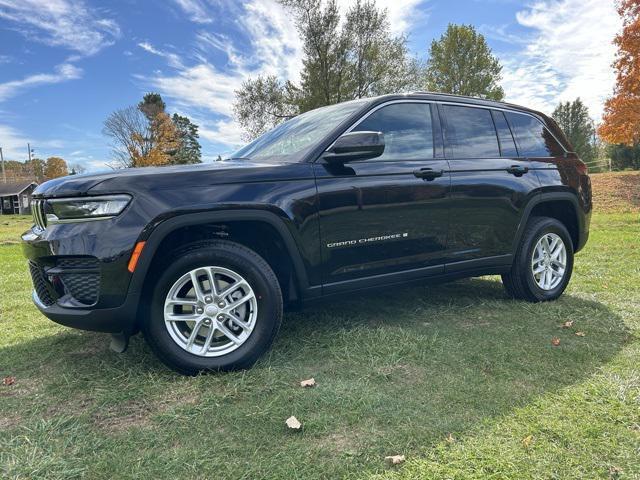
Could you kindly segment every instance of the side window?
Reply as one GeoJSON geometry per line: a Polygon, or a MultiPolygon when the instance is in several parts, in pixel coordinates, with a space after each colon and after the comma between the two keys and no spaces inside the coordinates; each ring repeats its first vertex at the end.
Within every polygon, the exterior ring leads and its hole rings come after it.
{"type": "Polygon", "coordinates": [[[452,147],[455,158],[466,158],[499,157],[500,153],[496,132],[490,110],[470,107],[448,105],[444,105],[444,110],[447,122],[447,138],[452,147]]]}
{"type": "Polygon", "coordinates": [[[501,156],[504,157],[517,157],[518,154],[511,130],[502,111],[492,110],[492,115],[498,134],[501,156]]]}
{"type": "Polygon", "coordinates": [[[379,131],[384,133],[385,141],[385,149],[383,155],[371,160],[421,160],[434,158],[433,128],[430,105],[425,103],[397,103],[380,108],[367,117],[351,131],[379,131]]]}
{"type": "Polygon", "coordinates": [[[528,115],[508,112],[506,116],[518,143],[520,156],[529,157],[550,157],[561,156],[564,154],[564,150],[540,121],[528,115]]]}

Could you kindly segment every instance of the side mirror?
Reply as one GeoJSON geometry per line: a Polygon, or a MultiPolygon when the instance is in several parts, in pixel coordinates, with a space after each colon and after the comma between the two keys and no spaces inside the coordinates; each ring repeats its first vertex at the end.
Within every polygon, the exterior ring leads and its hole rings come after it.
{"type": "Polygon", "coordinates": [[[347,133],[339,137],[330,148],[323,156],[324,160],[330,164],[342,164],[352,161],[364,160],[377,157],[383,154],[385,147],[383,132],[365,131],[347,133]]]}

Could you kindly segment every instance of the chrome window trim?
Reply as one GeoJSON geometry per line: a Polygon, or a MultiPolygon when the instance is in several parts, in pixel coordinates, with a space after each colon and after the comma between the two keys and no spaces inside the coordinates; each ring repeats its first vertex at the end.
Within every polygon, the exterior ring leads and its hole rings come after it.
{"type": "MultiPolygon", "coordinates": [[[[431,105],[449,105],[500,111],[518,114],[528,116],[536,120],[556,141],[565,153],[569,153],[563,144],[546,126],[542,120],[535,115],[529,112],[524,112],[515,108],[501,107],[475,104],[460,102],[433,100],[419,99],[400,99],[392,100],[379,104],[368,111],[337,137],[324,152],[329,152],[339,137],[345,134],[349,133],[373,113],[381,108],[392,104],[403,103],[423,103],[431,105]]],[[[447,147],[444,150],[445,159],[454,157],[447,157],[447,147]]],[[[529,158],[521,155],[518,151],[518,158],[529,158]]],[[[548,156],[546,157],[536,157],[539,158],[556,158],[548,156]]],[[[510,129],[512,127],[506,119],[510,129]]],[[[507,157],[498,157],[501,158],[509,158],[507,157]]],[[[437,160],[441,158],[433,158],[437,160]]],[[[514,135],[514,142],[516,140],[514,135]]],[[[519,149],[516,142],[517,149],[519,149]]]]}

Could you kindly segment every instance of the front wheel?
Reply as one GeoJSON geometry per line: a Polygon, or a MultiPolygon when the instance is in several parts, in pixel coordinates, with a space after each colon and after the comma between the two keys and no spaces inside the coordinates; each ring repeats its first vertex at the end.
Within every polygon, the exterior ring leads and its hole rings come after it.
{"type": "Polygon", "coordinates": [[[547,217],[534,217],[529,222],[522,237],[522,242],[518,249],[510,272],[502,275],[503,283],[508,293],[514,298],[535,302],[555,300],[563,293],[567,286],[571,277],[574,257],[572,240],[565,226],[556,219],[547,217]]]}
{"type": "Polygon", "coordinates": [[[279,328],[282,316],[282,297],[278,281],[270,266],[257,254],[244,246],[226,241],[216,241],[190,246],[173,254],[159,277],[153,292],[149,312],[143,322],[142,329],[147,341],[156,355],[169,367],[181,373],[193,374],[203,371],[248,368],[269,348],[279,328]]]}

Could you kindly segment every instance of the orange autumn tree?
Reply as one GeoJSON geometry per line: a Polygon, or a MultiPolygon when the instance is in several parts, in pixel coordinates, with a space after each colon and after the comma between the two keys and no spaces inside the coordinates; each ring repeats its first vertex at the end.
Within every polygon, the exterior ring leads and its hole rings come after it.
{"type": "Polygon", "coordinates": [[[618,48],[618,53],[614,66],[617,72],[617,83],[613,97],[607,100],[602,124],[597,132],[606,142],[631,146],[640,144],[640,0],[621,0],[618,4],[618,11],[623,21],[623,28],[621,33],[615,37],[614,42],[618,48]]]}

